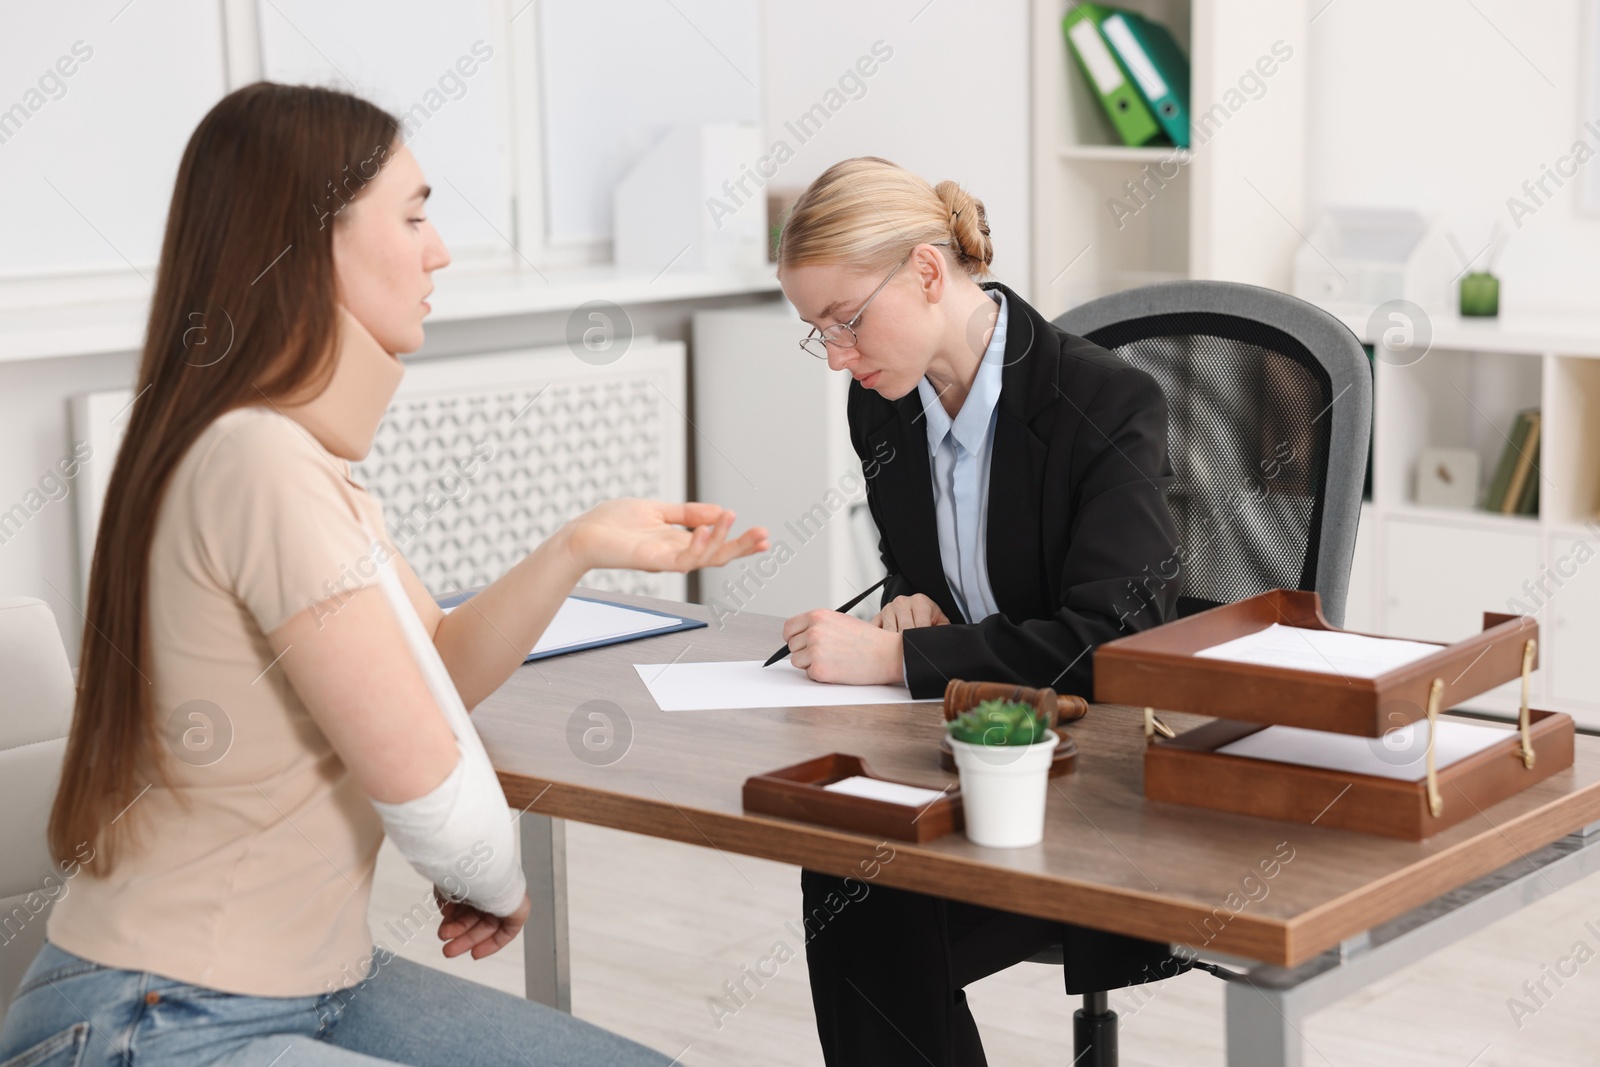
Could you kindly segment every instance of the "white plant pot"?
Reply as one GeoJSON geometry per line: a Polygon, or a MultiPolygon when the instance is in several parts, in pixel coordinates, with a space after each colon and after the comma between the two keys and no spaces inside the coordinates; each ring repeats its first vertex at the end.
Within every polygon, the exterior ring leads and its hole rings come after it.
{"type": "Polygon", "coordinates": [[[966,836],[975,844],[995,848],[1016,848],[1037,845],[1042,841],[1049,772],[1059,736],[1048,730],[1041,741],[1025,746],[991,746],[950,739],[960,779],[966,836]]]}

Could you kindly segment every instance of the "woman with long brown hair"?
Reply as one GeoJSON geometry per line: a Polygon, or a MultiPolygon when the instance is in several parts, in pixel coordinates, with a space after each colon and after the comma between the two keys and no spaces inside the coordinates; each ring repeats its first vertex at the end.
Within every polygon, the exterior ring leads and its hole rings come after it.
{"type": "Polygon", "coordinates": [[[586,569],[608,567],[687,571],[764,549],[765,530],[728,538],[734,516],[712,505],[612,500],[571,521],[460,610],[445,615],[384,533],[381,508],[349,472],[365,454],[405,369],[396,354],[420,347],[432,274],[450,259],[422,210],[429,191],[393,117],[362,99],[331,90],[258,83],[224,97],[195,129],[180,164],[129,424],[109,485],[92,564],[75,712],[48,838],[67,885],[0,1032],[0,1067],[124,1062],[358,1064],[664,1064],[665,1057],[542,1006],[402,960],[372,939],[366,916],[378,847],[386,833],[435,889],[409,913],[437,916],[444,955],[485,957],[513,939],[530,912],[509,811],[467,713],[514,671],[586,569]],[[188,742],[196,731],[228,735],[201,759],[188,742]]]}

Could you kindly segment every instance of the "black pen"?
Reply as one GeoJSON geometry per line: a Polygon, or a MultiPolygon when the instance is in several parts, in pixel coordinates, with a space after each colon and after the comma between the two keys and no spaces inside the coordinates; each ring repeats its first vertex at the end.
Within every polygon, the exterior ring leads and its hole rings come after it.
{"type": "MultiPolygon", "coordinates": [[[[887,575],[837,609],[840,614],[851,610],[873,592],[883,586],[891,576],[887,575]]],[[[781,660],[790,654],[790,649],[786,643],[764,662],[763,667],[769,666],[781,660]]]]}

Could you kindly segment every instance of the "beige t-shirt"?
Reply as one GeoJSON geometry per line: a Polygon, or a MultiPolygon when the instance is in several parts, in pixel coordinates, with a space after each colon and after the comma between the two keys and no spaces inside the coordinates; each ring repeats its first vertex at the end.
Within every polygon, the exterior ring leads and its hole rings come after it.
{"type": "Polygon", "coordinates": [[[295,693],[264,637],[302,610],[376,580],[372,547],[358,517],[387,545],[380,506],[350,475],[349,462],[327,452],[301,424],[267,407],[246,406],[217,417],[179,462],[160,507],[149,564],[149,671],[162,756],[191,807],[157,782],[129,806],[138,831],[107,880],[79,873],[53,908],[47,936],[63,949],[109,966],[146,971],[231,992],[270,996],[312,995],[355,984],[372,952],[367,910],[382,827],[371,803],[295,693]]]}

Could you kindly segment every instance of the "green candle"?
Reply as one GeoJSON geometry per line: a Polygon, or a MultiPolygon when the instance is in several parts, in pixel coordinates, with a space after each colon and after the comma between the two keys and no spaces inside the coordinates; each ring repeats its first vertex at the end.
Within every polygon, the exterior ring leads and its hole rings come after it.
{"type": "Polygon", "coordinates": [[[1493,317],[1498,315],[1499,289],[1499,279],[1488,272],[1472,272],[1463,276],[1460,282],[1459,300],[1460,304],[1460,314],[1465,317],[1493,317]]]}

